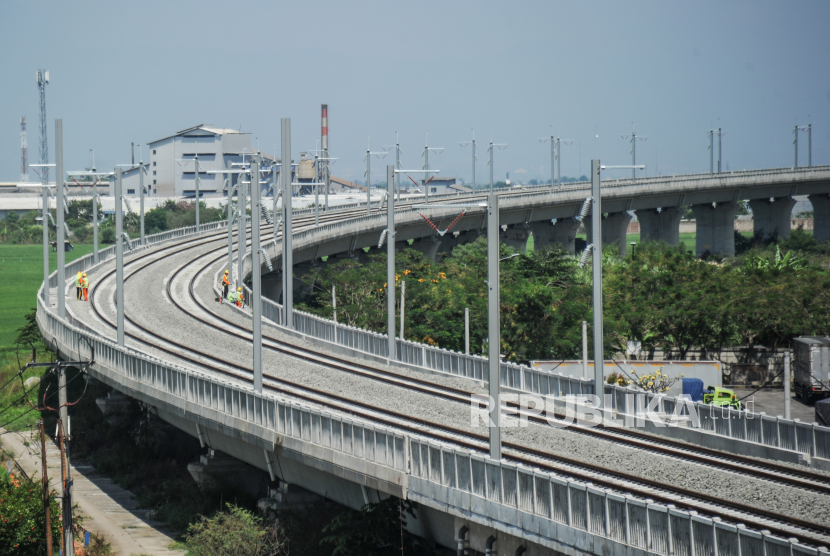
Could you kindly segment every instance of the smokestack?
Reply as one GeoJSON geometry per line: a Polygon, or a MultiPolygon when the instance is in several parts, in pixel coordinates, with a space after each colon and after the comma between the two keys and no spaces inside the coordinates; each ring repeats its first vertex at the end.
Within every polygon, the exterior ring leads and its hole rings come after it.
{"type": "Polygon", "coordinates": [[[328,127],[327,108],[327,104],[321,104],[321,147],[324,152],[328,152],[328,127]]]}
{"type": "Polygon", "coordinates": [[[134,166],[135,163],[134,148],[134,143],[131,143],[131,158],[132,158],[131,162],[134,166]]]}

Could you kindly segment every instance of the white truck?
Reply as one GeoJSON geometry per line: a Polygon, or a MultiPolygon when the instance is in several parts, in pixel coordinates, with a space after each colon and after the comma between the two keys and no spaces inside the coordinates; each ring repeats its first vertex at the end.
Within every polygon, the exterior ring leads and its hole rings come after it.
{"type": "Polygon", "coordinates": [[[806,402],[816,398],[823,398],[830,394],[830,338],[817,336],[795,337],[793,343],[793,355],[794,387],[796,395],[806,402]]]}

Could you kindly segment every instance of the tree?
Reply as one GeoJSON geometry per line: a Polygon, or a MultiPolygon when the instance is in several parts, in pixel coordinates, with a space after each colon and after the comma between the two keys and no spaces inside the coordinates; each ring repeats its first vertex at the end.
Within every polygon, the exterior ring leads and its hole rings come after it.
{"type": "Polygon", "coordinates": [[[321,540],[321,544],[334,545],[333,556],[388,556],[425,555],[434,553],[428,543],[422,538],[414,535],[406,530],[407,518],[417,519],[414,512],[416,505],[410,501],[403,501],[395,497],[390,497],[380,502],[364,505],[360,512],[348,511],[336,517],[323,531],[329,534],[321,540]]]}
{"type": "Polygon", "coordinates": [[[31,348],[32,352],[32,362],[36,361],[38,347],[43,345],[43,339],[36,320],[36,309],[32,308],[25,316],[26,323],[15,331],[19,333],[15,341],[16,344],[22,344],[31,348]]]}
{"type": "Polygon", "coordinates": [[[190,525],[186,538],[187,552],[189,556],[279,556],[288,554],[288,547],[276,522],[267,523],[247,510],[231,504],[227,504],[227,511],[221,511],[208,518],[202,515],[197,523],[190,525]]]}
{"type": "MultiPolygon", "coordinates": [[[[7,474],[5,470],[0,470],[0,556],[38,556],[44,554],[46,550],[45,519],[43,487],[39,481],[7,474]]],[[[49,500],[53,543],[59,546],[61,531],[60,527],[61,519],[59,505],[55,498],[56,494],[52,489],[49,500]]]]}

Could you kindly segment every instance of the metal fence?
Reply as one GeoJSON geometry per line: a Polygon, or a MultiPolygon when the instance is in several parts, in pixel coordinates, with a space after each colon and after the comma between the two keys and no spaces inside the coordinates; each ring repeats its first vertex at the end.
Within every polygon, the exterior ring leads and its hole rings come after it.
{"type": "Polygon", "coordinates": [[[740,411],[727,407],[719,407],[698,402],[650,393],[645,393],[632,387],[622,387],[614,385],[605,385],[605,392],[613,401],[613,408],[619,414],[634,417],[645,412],[648,406],[654,413],[669,416],[675,415],[681,419],[689,417],[694,410],[699,418],[699,425],[692,419],[685,420],[684,427],[703,431],[725,437],[798,452],[811,457],[830,459],[830,428],[821,426],[816,423],[809,423],[747,411],[740,411]]]}
{"type": "Polygon", "coordinates": [[[417,500],[432,501],[483,516],[498,516],[497,520],[539,536],[542,543],[556,550],[557,544],[585,549],[594,554],[629,554],[625,546],[637,548],[648,554],[699,555],[717,554],[721,556],[732,555],[778,554],[797,555],[818,554],[819,550],[800,544],[794,539],[787,540],[765,533],[750,531],[741,525],[731,525],[669,506],[649,502],[595,487],[554,473],[544,472],[502,461],[494,461],[480,455],[423,440],[411,438],[410,497],[417,500]]]}
{"type": "MultiPolygon", "coordinates": [[[[711,554],[716,543],[719,554],[768,554],[817,555],[818,550],[768,534],[751,531],[666,506],[619,495],[565,477],[501,461],[490,460],[476,453],[406,435],[390,429],[316,410],[210,376],[163,362],[76,327],[58,318],[38,299],[38,321],[45,336],[55,339],[64,353],[77,353],[82,359],[94,355],[96,372],[103,374],[106,379],[183,412],[198,406],[198,415],[211,417],[218,428],[231,427],[266,441],[275,434],[293,438],[319,458],[315,445],[409,475],[407,496],[435,507],[464,509],[511,527],[515,534],[537,537],[542,544],[568,543],[591,545],[597,554],[603,542],[609,551],[626,545],[655,554],[711,554]]],[[[348,465],[348,459],[339,458],[339,465],[348,465]]],[[[365,464],[353,471],[367,472],[365,464]]]]}

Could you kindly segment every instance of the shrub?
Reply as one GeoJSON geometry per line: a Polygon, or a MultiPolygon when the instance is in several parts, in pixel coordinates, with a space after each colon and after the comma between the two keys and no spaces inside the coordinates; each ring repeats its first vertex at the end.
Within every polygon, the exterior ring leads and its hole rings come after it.
{"type": "Polygon", "coordinates": [[[189,527],[186,543],[188,556],[223,556],[231,554],[238,556],[275,556],[288,554],[287,545],[276,522],[265,523],[249,511],[228,503],[226,511],[219,511],[210,518],[202,516],[199,521],[189,527]]]}

